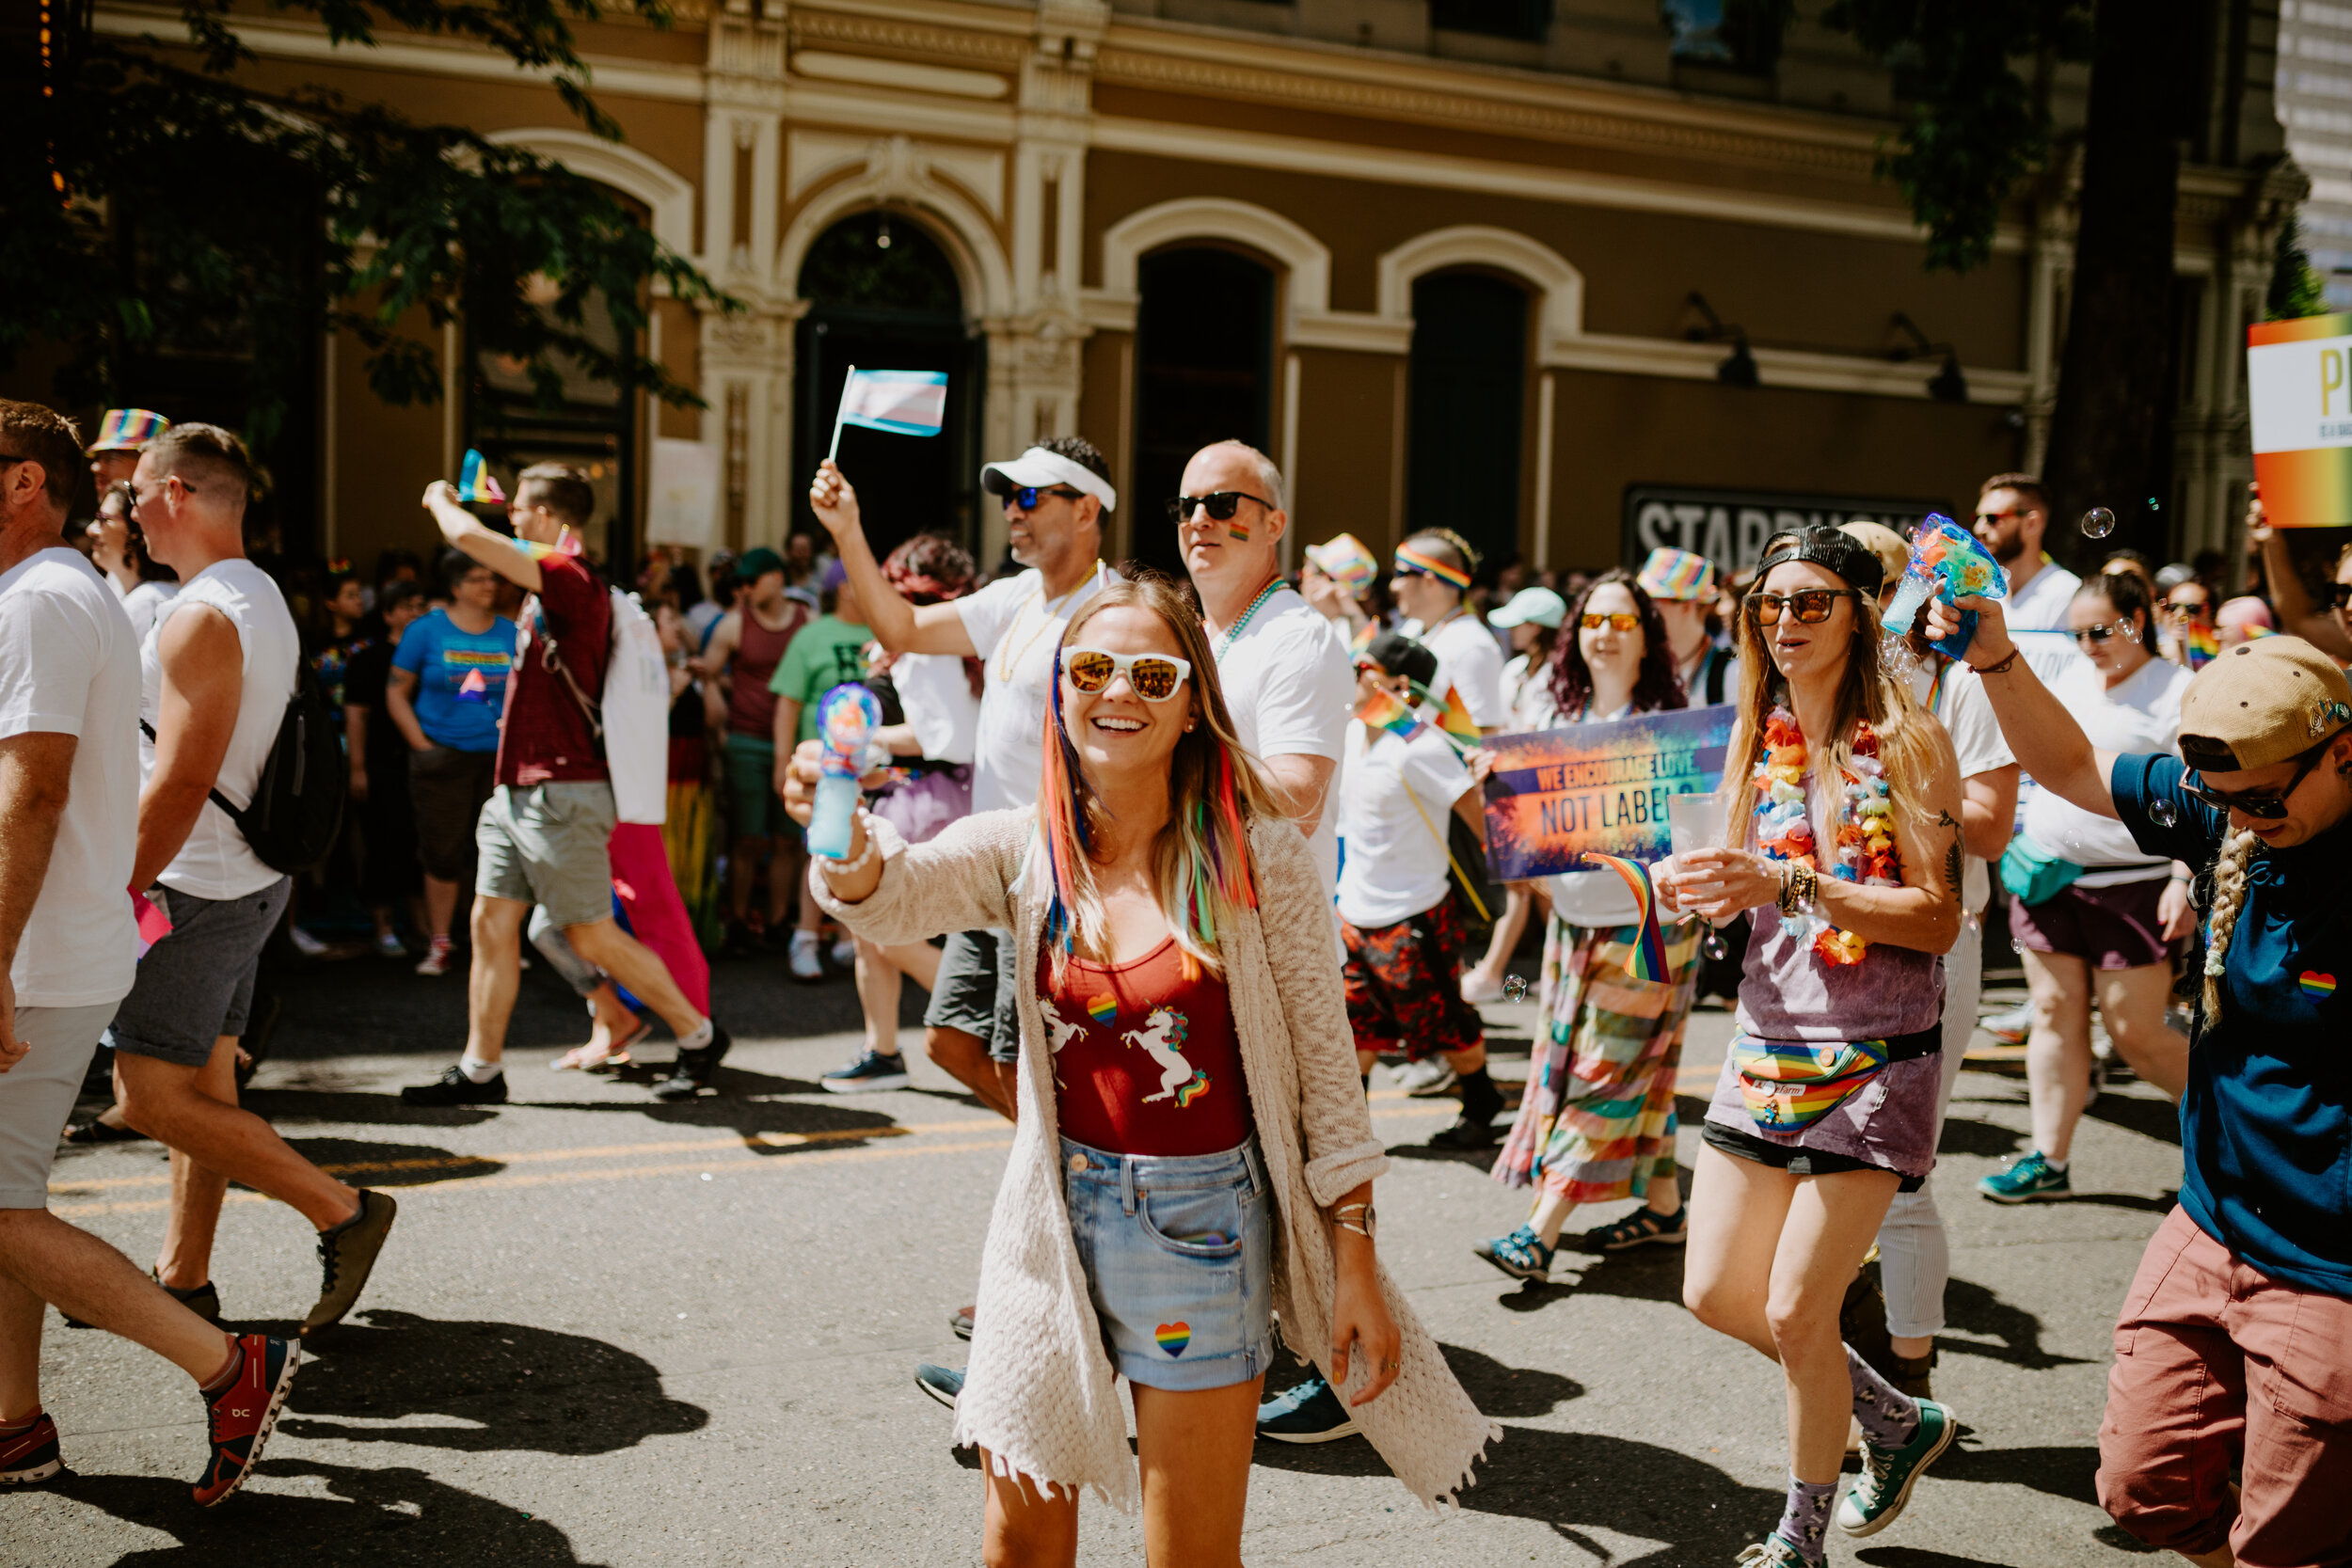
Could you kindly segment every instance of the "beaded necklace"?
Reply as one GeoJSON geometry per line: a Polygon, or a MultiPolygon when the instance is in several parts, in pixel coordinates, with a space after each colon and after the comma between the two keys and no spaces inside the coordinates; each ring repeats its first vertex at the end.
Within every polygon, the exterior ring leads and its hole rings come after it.
{"type": "Polygon", "coordinates": [[[1285,579],[1279,574],[1269,579],[1229,629],[1222,633],[1215,651],[1216,658],[1220,660],[1248,627],[1257,612],[1286,584],[1285,579]]]}
{"type": "MultiPolygon", "coordinates": [[[[1894,837],[1889,782],[1878,755],[1877,736],[1866,721],[1857,722],[1851,748],[1853,764],[1841,771],[1834,875],[1840,879],[1870,886],[1901,886],[1901,861],[1894,837]]],[[[1792,711],[1777,705],[1767,715],[1762,755],[1754,772],[1756,835],[1758,850],[1768,858],[1818,869],[1815,836],[1807,811],[1804,783],[1809,768],[1808,750],[1792,711]]],[[[1807,911],[1791,921],[1813,933],[1813,950],[1827,963],[1843,966],[1860,963],[1869,943],[1852,932],[1836,928],[1807,911]]]]}

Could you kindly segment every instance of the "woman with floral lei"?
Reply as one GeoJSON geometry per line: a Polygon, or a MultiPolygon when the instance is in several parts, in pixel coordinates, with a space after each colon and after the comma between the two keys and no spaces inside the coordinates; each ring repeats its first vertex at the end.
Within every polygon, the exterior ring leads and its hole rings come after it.
{"type": "MultiPolygon", "coordinates": [[[[813,862],[811,880],[823,906],[859,936],[886,945],[974,927],[1014,930],[1021,967],[1017,1132],[986,1241],[969,1367],[956,1410],[955,1441],[981,1449],[987,1483],[983,1547],[988,1563],[1070,1564],[1077,1554],[1077,1497],[1089,1487],[1125,1509],[1141,1500],[1148,1561],[1237,1566],[1257,1409],[1275,1327],[1351,1402],[1356,1423],[1418,1498],[1449,1498],[1497,1429],[1479,1416],[1375,1257],[1371,1182],[1387,1165],[1359,1084],[1327,896],[1311,855],[1237,743],[1196,607],[1161,578],[1108,586],[1073,616],[1059,647],[1037,807],[975,814],[915,847],[861,811],[845,859],[813,862]],[[1132,1387],[1137,1439],[1133,1462],[1115,1379],[1132,1387]]],[[[794,755],[786,806],[805,822],[818,774],[817,742],[794,755]]]]}
{"type": "Polygon", "coordinates": [[[1923,1181],[1934,1161],[1943,983],[1940,956],[1953,944],[1961,924],[1960,781],[1951,746],[1941,726],[1915,703],[1906,676],[1882,664],[1877,603],[1883,568],[1866,546],[1835,529],[1817,526],[1772,538],[1740,617],[1741,691],[1725,775],[1735,844],[1677,857],[1657,879],[1663,904],[1720,923],[1753,909],[1735,1036],[1707,1117],[1692,1197],[1684,1299],[1700,1320],[1780,1362],[1787,1379],[1791,1474],[1782,1522],[1737,1560],[1780,1568],[1821,1564],[1851,1414],[1862,1426],[1864,1472],[1835,1514],[1847,1534],[1871,1535],[1896,1519],[1921,1470],[1949,1445],[1955,1425],[1946,1407],[1898,1392],[1839,1340],[1838,1307],[1895,1195],[1923,1181]]]}

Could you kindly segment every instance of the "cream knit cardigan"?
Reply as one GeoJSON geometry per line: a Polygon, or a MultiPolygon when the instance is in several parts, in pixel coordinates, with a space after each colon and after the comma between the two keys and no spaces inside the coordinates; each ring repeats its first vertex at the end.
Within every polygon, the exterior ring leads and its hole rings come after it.
{"type": "MultiPolygon", "coordinates": [[[[1098,1494],[1132,1513],[1140,1494],[1126,1420],[1071,1230],[1063,1196],[1051,1065],[1035,985],[1048,890],[1041,857],[1027,879],[1034,810],[973,815],[913,848],[884,821],[866,821],[884,860],[878,890],[856,905],[839,901],[812,864],[810,880],[823,907],[859,935],[886,945],[960,930],[1008,927],[1018,934],[1020,1043],[1017,1132],[986,1237],[966,1383],[956,1411],[954,1441],[984,1447],[1002,1473],[1098,1494]]],[[[1388,1167],[1384,1146],[1374,1136],[1355,1061],[1329,905],[1305,840],[1289,822],[1259,820],[1250,834],[1261,905],[1220,933],[1230,1003],[1260,1146],[1279,1212],[1272,1296],[1289,1346],[1327,1374],[1336,1271],[1325,1209],[1388,1167]]],[[[1503,1435],[1473,1405],[1384,1267],[1380,1291],[1403,1336],[1401,1376],[1375,1401],[1352,1412],[1366,1437],[1411,1493],[1425,1503],[1451,1502],[1488,1441],[1503,1435]]],[[[1361,1350],[1351,1355],[1349,1393],[1369,1379],[1361,1350]]]]}

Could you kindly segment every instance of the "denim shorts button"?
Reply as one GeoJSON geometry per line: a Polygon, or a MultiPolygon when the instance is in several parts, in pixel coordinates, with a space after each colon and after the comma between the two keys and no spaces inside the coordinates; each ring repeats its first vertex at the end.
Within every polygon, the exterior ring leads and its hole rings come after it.
{"type": "Polygon", "coordinates": [[[1086,1171],[1089,1167],[1088,1158],[1083,1153],[1073,1153],[1069,1156],[1068,1168],[1074,1173],[1086,1171]]]}

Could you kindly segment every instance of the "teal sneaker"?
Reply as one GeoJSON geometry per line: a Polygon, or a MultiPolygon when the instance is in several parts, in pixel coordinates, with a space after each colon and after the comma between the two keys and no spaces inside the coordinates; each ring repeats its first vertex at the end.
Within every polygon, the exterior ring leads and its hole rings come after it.
{"type": "Polygon", "coordinates": [[[1557,1249],[1544,1244],[1531,1226],[1523,1225],[1508,1235],[1473,1243],[1473,1252],[1507,1275],[1523,1279],[1545,1281],[1557,1249]]]}
{"type": "Polygon", "coordinates": [[[1861,1446],[1862,1474],[1839,1504],[1835,1517],[1839,1528],[1851,1536],[1867,1536],[1886,1528],[1902,1513],[1915,1482],[1931,1463],[1950,1446],[1958,1426],[1947,1407],[1929,1399],[1916,1401],[1921,1419],[1912,1440],[1898,1449],[1884,1449],[1865,1439],[1861,1446]]]}
{"type": "Polygon", "coordinates": [[[2040,1150],[2030,1150],[2003,1170],[1979,1179],[1977,1187],[1980,1195],[1995,1202],[2013,1204],[2072,1198],[2070,1172],[2053,1168],[2040,1150]]]}
{"type": "Polygon", "coordinates": [[[1805,1558],[1799,1549],[1775,1531],[1761,1542],[1749,1544],[1735,1560],[1734,1568],[1820,1568],[1817,1561],[1805,1558]]]}

